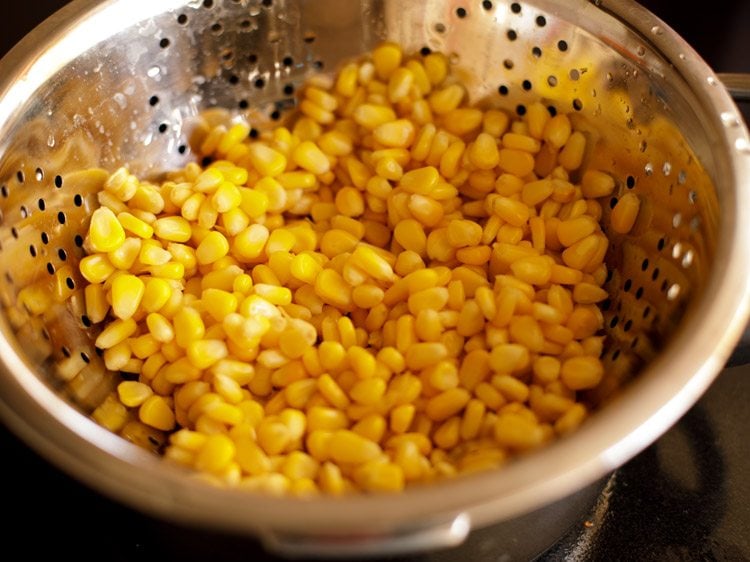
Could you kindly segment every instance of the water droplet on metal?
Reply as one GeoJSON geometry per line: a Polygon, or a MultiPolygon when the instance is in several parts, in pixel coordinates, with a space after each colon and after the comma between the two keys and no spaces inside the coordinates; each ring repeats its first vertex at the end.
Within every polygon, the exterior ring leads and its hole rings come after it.
{"type": "Polygon", "coordinates": [[[651,32],[656,35],[662,35],[664,31],[662,27],[658,25],[656,25],[651,28],[651,32]]]}
{"type": "Polygon", "coordinates": [[[708,78],[707,76],[707,83],[712,86],[714,86],[718,85],[718,81],[713,76],[709,76],[708,78]]]}
{"type": "Polygon", "coordinates": [[[649,162],[644,167],[644,172],[645,172],[647,176],[649,176],[653,174],[653,164],[649,162]]]}
{"type": "Polygon", "coordinates": [[[644,47],[639,45],[636,50],[637,55],[641,57],[645,55],[645,49],[644,47]]]}
{"type": "Polygon", "coordinates": [[[152,78],[153,78],[160,75],[161,74],[161,70],[159,66],[151,66],[147,71],[147,75],[152,78]]]}
{"type": "Polygon", "coordinates": [[[686,55],[683,53],[679,53],[678,58],[679,56],[680,60],[686,60],[686,55]]]}
{"type": "Polygon", "coordinates": [[[662,170],[664,176],[669,176],[671,172],[672,166],[671,168],[671,163],[667,161],[663,163],[662,170]]]}
{"type": "Polygon", "coordinates": [[[736,127],[740,125],[740,122],[738,118],[734,113],[730,112],[721,112],[720,117],[722,124],[726,127],[736,127]]]}
{"type": "Polygon", "coordinates": [[[121,109],[125,109],[127,105],[127,100],[126,96],[122,93],[118,92],[113,95],[113,99],[121,109]]]}
{"type": "Polygon", "coordinates": [[[682,253],[682,246],[680,242],[678,242],[673,246],[672,253],[672,257],[675,259],[679,259],[682,253]]]}
{"type": "Polygon", "coordinates": [[[671,285],[668,290],[667,293],[667,299],[671,301],[676,299],[679,295],[681,291],[681,288],[679,284],[675,283],[675,284],[671,285]]]}
{"type": "Polygon", "coordinates": [[[50,134],[47,139],[47,146],[51,148],[52,148],[55,146],[56,142],[55,137],[51,134],[50,134]]]}
{"type": "Polygon", "coordinates": [[[750,154],[750,142],[746,138],[742,137],[735,140],[735,147],[738,152],[745,154],[750,154]]]}

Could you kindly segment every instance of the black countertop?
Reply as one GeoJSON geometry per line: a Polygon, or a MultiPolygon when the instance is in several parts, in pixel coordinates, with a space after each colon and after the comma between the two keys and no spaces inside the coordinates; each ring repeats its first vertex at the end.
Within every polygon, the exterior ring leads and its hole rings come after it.
{"type": "MultiPolygon", "coordinates": [[[[664,437],[613,474],[606,497],[555,546],[540,560],[737,561],[750,559],[750,441],[746,437],[749,426],[746,407],[750,402],[750,365],[725,369],[702,399],[664,437]]],[[[61,559],[124,561],[159,560],[203,561],[275,560],[252,541],[184,528],[149,518],[104,498],[49,465],[0,425],[1,476],[6,488],[3,505],[8,523],[3,530],[6,547],[17,544],[22,550],[19,560],[45,559],[51,551],[61,559]]],[[[696,10],[678,2],[651,0],[641,2],[678,31],[717,71],[750,71],[750,3],[746,0],[717,0],[696,10]]],[[[59,0],[37,0],[17,5],[0,20],[0,53],[4,53],[38,22],[66,2],[59,0]]],[[[420,555],[405,560],[428,562],[463,560],[504,562],[491,527],[471,534],[467,543],[458,549],[420,555]]]]}

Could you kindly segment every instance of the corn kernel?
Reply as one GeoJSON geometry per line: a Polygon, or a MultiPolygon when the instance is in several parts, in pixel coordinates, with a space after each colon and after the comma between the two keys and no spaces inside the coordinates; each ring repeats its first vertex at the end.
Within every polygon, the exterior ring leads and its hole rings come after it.
{"type": "Polygon", "coordinates": [[[611,216],[611,221],[612,227],[618,234],[626,234],[631,231],[636,221],[640,208],[640,199],[633,193],[625,193],[619,200],[612,211],[611,216]]]}
{"type": "Polygon", "coordinates": [[[565,385],[572,390],[582,390],[596,387],[601,381],[604,374],[602,363],[597,357],[585,356],[581,357],[572,357],[565,360],[562,364],[560,372],[560,378],[565,385]]]}
{"type": "Polygon", "coordinates": [[[139,409],[139,419],[146,425],[165,431],[169,431],[173,429],[175,425],[175,418],[174,413],[169,405],[163,397],[158,395],[152,395],[143,402],[139,409]]]}

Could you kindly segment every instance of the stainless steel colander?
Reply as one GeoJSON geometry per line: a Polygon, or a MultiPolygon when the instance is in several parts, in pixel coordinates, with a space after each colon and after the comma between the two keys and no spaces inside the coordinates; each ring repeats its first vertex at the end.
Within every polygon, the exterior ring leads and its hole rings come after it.
{"type": "Polygon", "coordinates": [[[0,320],[0,413],[9,425],[46,457],[99,490],[140,509],[174,520],[260,536],[268,544],[286,553],[382,553],[456,544],[473,528],[517,518],[587,486],[621,464],[655,440],[695,402],[722,367],[747,320],[750,291],[750,222],[742,215],[750,206],[750,140],[735,105],[712,71],[672,29],[630,0],[483,0],[360,0],[159,0],[109,1],[75,0],[34,31],[0,62],[0,297],[4,314],[0,320]],[[638,222],[628,235],[611,234],[609,299],[605,304],[607,378],[594,397],[602,407],[576,434],[500,469],[394,495],[301,500],[272,498],[214,488],[163,462],[148,449],[159,449],[165,436],[127,425],[123,439],[98,426],[88,415],[118,383],[96,354],[82,299],[83,281],[76,272],[89,213],[97,205],[93,187],[78,171],[92,166],[113,170],[126,163],[133,173],[150,177],[193,160],[190,138],[208,121],[243,115],[257,128],[271,127],[294,106],[294,90],[309,75],[329,71],[387,38],[414,52],[427,48],[449,54],[473,101],[523,114],[526,104],[538,99],[570,115],[592,146],[584,166],[607,170],[617,181],[616,194],[604,204],[604,226],[618,196],[633,191],[642,201],[638,222]],[[17,293],[26,286],[45,283],[71,295],[40,316],[17,304],[17,293]]]}

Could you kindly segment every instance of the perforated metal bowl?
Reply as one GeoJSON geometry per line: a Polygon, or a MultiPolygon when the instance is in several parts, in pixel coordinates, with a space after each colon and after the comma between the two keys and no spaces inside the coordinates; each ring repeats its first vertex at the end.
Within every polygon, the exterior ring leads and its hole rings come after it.
{"type": "MultiPolygon", "coordinates": [[[[26,37],[0,64],[0,296],[3,308],[0,345],[0,413],[11,427],[48,458],[97,489],[138,508],[170,519],[256,535],[287,552],[309,549],[319,553],[400,551],[461,542],[469,529],[516,518],[586,486],[611,471],[655,440],[699,398],[723,365],[749,315],[750,223],[743,215],[750,206],[750,141],[735,105],[712,71],[678,35],[646,10],[627,0],[443,1],[152,0],[139,2],[76,0],[26,37]],[[75,171],[98,165],[111,171],[126,163],[134,173],[148,177],[191,161],[190,138],[204,109],[225,108],[214,116],[245,114],[256,127],[272,126],[294,103],[294,90],[309,74],[334,70],[340,62],[363,53],[385,38],[401,43],[408,52],[427,47],[450,54],[473,101],[524,112],[524,104],[540,98],[559,111],[568,111],[593,146],[585,165],[609,171],[617,182],[616,195],[605,206],[604,224],[617,197],[630,190],[643,201],[636,226],[627,236],[611,234],[609,301],[605,302],[607,378],[595,397],[603,406],[576,434],[500,469],[394,495],[300,500],[263,497],[209,487],[143,449],[99,427],[87,416],[116,385],[117,375],[106,372],[92,345],[91,332],[83,315],[82,280],[75,272],[88,215],[96,201],[92,189],[75,171]],[[40,317],[17,305],[16,296],[23,287],[44,281],[67,285],[73,296],[40,317]],[[57,364],[67,357],[81,358],[79,371],[61,378],[57,364]]],[[[158,448],[164,435],[131,431],[126,437],[148,448],[158,448]]]]}

